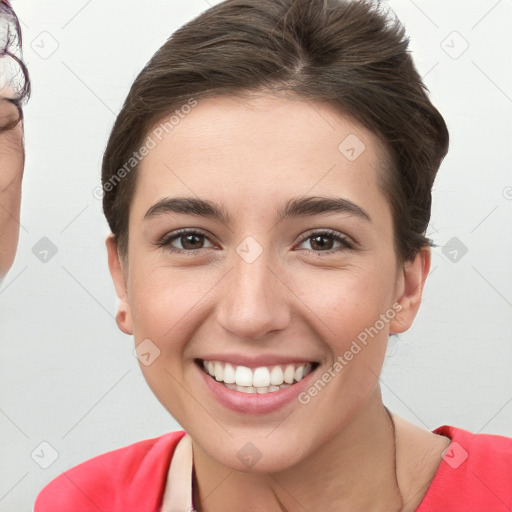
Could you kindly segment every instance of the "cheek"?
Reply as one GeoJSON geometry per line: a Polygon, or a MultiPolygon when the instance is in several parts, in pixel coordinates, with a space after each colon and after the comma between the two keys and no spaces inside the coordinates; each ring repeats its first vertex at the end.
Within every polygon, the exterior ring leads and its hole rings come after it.
{"type": "MultiPolygon", "coordinates": [[[[0,134],[0,167],[2,170],[2,176],[0,176],[0,184],[2,184],[2,180],[4,174],[12,179],[12,176],[19,174],[23,168],[24,159],[23,136],[23,129],[21,121],[13,128],[0,134]]],[[[2,120],[0,115],[0,130],[3,126],[5,122],[6,125],[10,120],[2,120]]]]}
{"type": "Polygon", "coordinates": [[[209,297],[217,285],[221,276],[212,269],[206,270],[195,268],[173,268],[159,264],[140,266],[138,271],[133,267],[130,295],[130,304],[133,322],[134,339],[137,346],[150,340],[150,345],[158,356],[150,365],[144,365],[142,359],[140,366],[146,380],[155,395],[169,412],[177,418],[181,418],[183,410],[187,409],[190,404],[190,389],[186,391],[181,383],[190,380],[192,358],[187,355],[193,347],[193,342],[212,306],[209,297]]]}
{"type": "Polygon", "coordinates": [[[149,364],[144,364],[143,358],[140,358],[140,367],[146,381],[156,397],[173,416],[182,419],[184,410],[189,410],[190,392],[184,389],[182,383],[186,380],[184,373],[187,367],[184,363],[189,342],[200,327],[198,315],[194,313],[201,306],[205,293],[205,287],[194,273],[168,268],[157,267],[150,270],[141,268],[139,273],[133,272],[130,295],[130,305],[133,322],[134,339],[137,346],[147,346],[155,359],[149,364]]]}
{"type": "MultiPolygon", "coordinates": [[[[322,332],[326,331],[328,338],[337,340],[331,344],[333,349],[338,353],[345,350],[347,345],[368,328],[372,327],[391,307],[394,275],[391,270],[377,265],[366,265],[333,272],[326,272],[320,273],[313,279],[304,280],[300,285],[300,296],[303,300],[304,304],[310,308],[318,325],[322,327],[322,332]]],[[[385,330],[379,321],[378,327],[379,331],[385,330]]]]}
{"type": "Polygon", "coordinates": [[[134,326],[134,335],[137,342],[147,337],[154,337],[153,341],[163,349],[165,344],[169,344],[173,340],[180,340],[185,332],[191,328],[190,324],[194,319],[194,310],[200,307],[207,294],[215,285],[216,280],[212,271],[208,272],[191,268],[174,269],[160,265],[149,265],[133,270],[130,294],[130,304],[134,326]]]}

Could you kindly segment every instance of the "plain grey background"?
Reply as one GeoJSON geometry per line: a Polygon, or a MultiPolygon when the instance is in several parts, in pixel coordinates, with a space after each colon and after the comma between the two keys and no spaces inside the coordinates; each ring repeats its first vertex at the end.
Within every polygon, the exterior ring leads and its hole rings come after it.
{"type": "MultiPolygon", "coordinates": [[[[13,0],[22,23],[26,57],[34,90],[26,111],[26,164],[23,192],[20,242],[16,262],[0,287],[0,420],[1,442],[0,477],[0,511],[29,512],[38,491],[62,471],[97,454],[180,428],[150,393],[133,354],[133,339],[118,331],[115,323],[116,299],[108,271],[103,240],[109,231],[93,192],[99,183],[101,157],[111,127],[135,75],[174,30],[216,2],[208,1],[13,0]]],[[[465,2],[395,0],[387,2],[407,27],[415,62],[451,132],[451,148],[435,184],[432,222],[428,233],[439,246],[433,250],[433,263],[420,312],[413,329],[392,343],[381,380],[386,404],[394,411],[429,430],[446,423],[474,431],[512,436],[512,235],[512,146],[510,137],[512,133],[512,0],[465,2]]]]}

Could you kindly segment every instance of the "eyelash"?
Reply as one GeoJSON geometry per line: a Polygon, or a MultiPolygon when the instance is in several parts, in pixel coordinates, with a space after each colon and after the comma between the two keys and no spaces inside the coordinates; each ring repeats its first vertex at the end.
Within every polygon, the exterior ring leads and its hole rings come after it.
{"type": "MultiPolygon", "coordinates": [[[[318,256],[329,255],[338,252],[342,252],[355,249],[355,245],[350,239],[332,230],[324,229],[325,230],[312,231],[301,239],[298,245],[299,245],[312,238],[320,236],[327,236],[332,238],[334,242],[339,242],[342,246],[323,251],[306,250],[318,256]]],[[[186,235],[199,235],[204,237],[213,243],[209,238],[208,234],[198,229],[182,229],[175,232],[165,235],[158,241],[154,244],[160,247],[166,247],[169,252],[181,254],[192,255],[204,249],[208,249],[210,248],[191,249],[193,250],[179,249],[171,246],[172,242],[186,235]]]]}

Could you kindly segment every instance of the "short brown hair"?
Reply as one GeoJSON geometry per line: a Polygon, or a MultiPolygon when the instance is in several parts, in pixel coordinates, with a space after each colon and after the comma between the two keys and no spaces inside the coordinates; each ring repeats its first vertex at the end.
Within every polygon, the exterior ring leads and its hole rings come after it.
{"type": "Polygon", "coordinates": [[[112,130],[104,156],[102,170],[103,208],[122,255],[127,253],[129,208],[136,184],[136,167],[112,186],[115,175],[129,160],[157,121],[190,100],[228,94],[235,95],[263,89],[271,91],[283,90],[308,100],[326,101],[354,118],[380,138],[387,150],[388,168],[381,178],[381,186],[390,204],[393,215],[395,248],[400,261],[412,260],[421,247],[431,244],[425,235],[431,212],[431,191],[437,171],[448,149],[449,134],[443,118],[429,100],[426,89],[408,51],[408,39],[400,22],[370,0],[228,0],[211,8],[175,32],[155,54],[136,79],[112,130]]]}

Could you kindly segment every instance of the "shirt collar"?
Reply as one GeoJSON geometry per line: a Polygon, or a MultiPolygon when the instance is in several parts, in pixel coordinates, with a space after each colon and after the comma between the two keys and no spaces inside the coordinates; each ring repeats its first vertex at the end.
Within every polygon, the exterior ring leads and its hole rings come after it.
{"type": "Polygon", "coordinates": [[[194,511],[193,502],[193,489],[192,485],[193,479],[193,461],[192,444],[189,436],[185,435],[177,444],[169,467],[161,512],[190,512],[194,511]]]}

